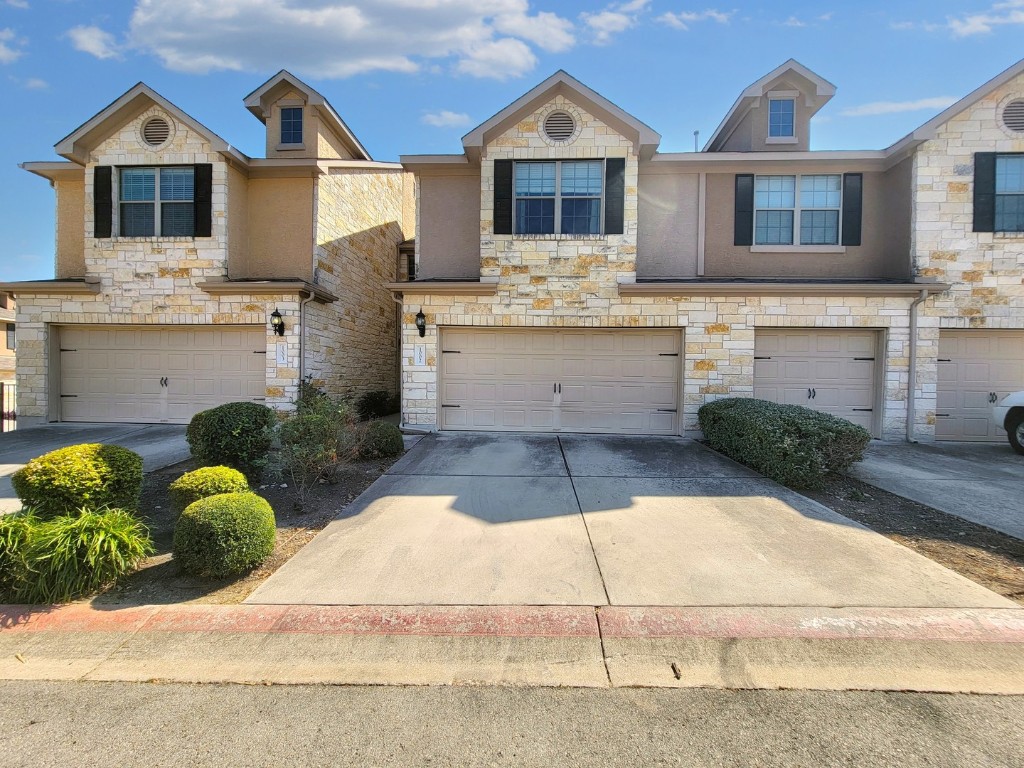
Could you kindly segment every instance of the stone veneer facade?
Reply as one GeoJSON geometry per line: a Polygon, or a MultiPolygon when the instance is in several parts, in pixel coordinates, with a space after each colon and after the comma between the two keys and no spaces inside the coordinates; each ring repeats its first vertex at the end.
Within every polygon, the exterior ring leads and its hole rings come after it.
{"type": "Polygon", "coordinates": [[[101,281],[98,295],[24,294],[18,300],[18,408],[20,424],[57,419],[49,356],[55,327],[64,324],[187,325],[232,325],[264,327],[267,334],[266,402],[273,407],[287,410],[297,394],[300,375],[300,334],[306,334],[306,373],[335,393],[355,394],[372,389],[395,389],[395,305],[382,284],[395,275],[396,247],[402,239],[402,173],[400,168],[326,170],[316,184],[315,251],[316,281],[341,299],[328,305],[309,301],[302,309],[299,294],[210,294],[197,287],[198,282],[228,277],[228,163],[203,137],[154,106],[127,123],[92,152],[85,170],[85,189],[91,191],[95,166],[213,164],[212,238],[93,238],[93,207],[90,193],[86,195],[84,222],[86,276],[101,281]],[[163,147],[150,148],[140,139],[143,122],[158,113],[172,124],[172,135],[163,147]],[[287,330],[283,339],[272,334],[267,318],[275,308],[282,312],[287,330]],[[277,364],[280,344],[286,345],[285,363],[277,364]],[[307,329],[300,326],[305,314],[307,329]]]}

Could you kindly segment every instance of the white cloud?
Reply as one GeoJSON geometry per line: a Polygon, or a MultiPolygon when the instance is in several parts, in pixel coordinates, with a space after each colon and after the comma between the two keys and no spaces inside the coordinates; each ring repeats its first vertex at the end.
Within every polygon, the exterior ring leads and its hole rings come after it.
{"type": "Polygon", "coordinates": [[[869,116],[928,110],[943,110],[958,100],[954,97],[942,96],[900,102],[890,101],[873,102],[841,110],[841,115],[850,117],[869,116]]]}
{"type": "Polygon", "coordinates": [[[312,77],[337,78],[372,71],[412,72],[429,71],[440,64],[468,75],[503,79],[524,74],[536,65],[535,49],[556,52],[569,49],[576,43],[572,21],[550,12],[532,12],[530,0],[219,0],[215,4],[204,0],[136,0],[127,38],[131,48],[153,54],[170,70],[201,74],[217,70],[264,72],[284,67],[312,77]]]}
{"type": "Polygon", "coordinates": [[[29,78],[22,83],[26,89],[35,90],[44,90],[49,88],[49,83],[43,79],[37,78],[29,78]]]}
{"type": "Polygon", "coordinates": [[[781,23],[785,26],[799,28],[806,27],[807,23],[802,21],[795,16],[791,16],[785,21],[781,23]]]}
{"type": "Polygon", "coordinates": [[[13,29],[6,28],[0,30],[0,64],[6,64],[14,62],[24,53],[15,46],[20,45],[22,41],[18,39],[13,29]]]}
{"type": "Polygon", "coordinates": [[[92,55],[100,59],[118,58],[120,56],[114,35],[95,26],[78,26],[69,30],[66,34],[71,40],[75,49],[92,55]]]}
{"type": "Polygon", "coordinates": [[[446,110],[442,110],[437,112],[424,114],[420,121],[431,126],[444,128],[451,127],[460,127],[467,126],[471,123],[471,119],[468,114],[462,113],[458,113],[446,110]]]}
{"type": "Polygon", "coordinates": [[[20,9],[27,9],[30,7],[27,0],[6,0],[6,4],[9,6],[20,9]]]}
{"type": "Polygon", "coordinates": [[[603,10],[594,13],[584,12],[580,14],[580,18],[592,34],[592,41],[598,45],[609,44],[614,36],[632,27],[637,23],[639,14],[645,11],[650,0],[628,0],[627,2],[615,3],[609,5],[603,10]]]}
{"type": "Polygon", "coordinates": [[[974,35],[991,33],[996,26],[1024,24],[1024,0],[1008,0],[995,3],[986,11],[978,13],[970,13],[957,18],[948,18],[948,26],[955,37],[965,37],[974,35]]]}
{"type": "Polygon", "coordinates": [[[683,30],[689,30],[693,24],[703,21],[712,21],[722,24],[728,24],[736,11],[725,12],[713,9],[709,9],[699,12],[692,12],[684,11],[676,13],[667,12],[659,16],[656,20],[676,29],[683,30]]]}

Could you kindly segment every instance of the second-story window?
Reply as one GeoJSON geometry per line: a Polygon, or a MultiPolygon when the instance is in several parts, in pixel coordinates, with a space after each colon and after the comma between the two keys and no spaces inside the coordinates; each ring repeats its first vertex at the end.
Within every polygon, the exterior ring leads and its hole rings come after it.
{"type": "Polygon", "coordinates": [[[302,119],[303,111],[301,107],[290,107],[281,109],[281,144],[303,144],[303,132],[302,119]]]}
{"type": "Polygon", "coordinates": [[[839,243],[842,188],[842,177],[838,174],[796,176],[776,175],[754,177],[754,245],[791,245],[795,243],[795,230],[799,224],[799,245],[835,245],[839,243]]]}
{"type": "Polygon", "coordinates": [[[1015,155],[1008,154],[995,156],[995,232],[1024,232],[1024,155],[1015,155]]]}
{"type": "Polygon", "coordinates": [[[601,216],[604,181],[603,177],[604,165],[603,161],[543,161],[539,162],[516,162],[514,178],[515,212],[515,234],[602,234],[601,216]]]}
{"type": "Polygon", "coordinates": [[[769,114],[768,137],[793,137],[795,133],[795,100],[790,98],[769,99],[769,114]]]}
{"type": "Polygon", "coordinates": [[[124,237],[166,237],[181,236],[190,237],[195,235],[194,194],[194,168],[190,166],[179,167],[139,168],[133,167],[120,169],[119,187],[120,207],[120,234],[124,237]]]}
{"type": "Polygon", "coordinates": [[[12,351],[16,350],[16,326],[12,323],[6,323],[6,345],[8,350],[12,351]]]}

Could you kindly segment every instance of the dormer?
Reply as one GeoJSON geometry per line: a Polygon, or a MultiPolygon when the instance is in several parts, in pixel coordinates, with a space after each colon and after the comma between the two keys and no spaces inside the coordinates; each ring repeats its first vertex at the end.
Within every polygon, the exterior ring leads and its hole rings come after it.
{"type": "Polygon", "coordinates": [[[808,151],[810,147],[810,120],[835,94],[835,86],[794,60],[790,60],[760,79],[744,90],[703,149],[708,152],[721,152],[808,151]]]}
{"type": "Polygon", "coordinates": [[[321,94],[287,71],[282,70],[246,97],[243,104],[266,126],[266,157],[289,159],[336,159],[371,160],[370,155],[326,99],[321,94]]]}

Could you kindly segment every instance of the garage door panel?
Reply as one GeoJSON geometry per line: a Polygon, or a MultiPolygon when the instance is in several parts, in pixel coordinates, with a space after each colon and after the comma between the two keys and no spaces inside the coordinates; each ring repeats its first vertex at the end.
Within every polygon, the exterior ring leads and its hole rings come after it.
{"type": "Polygon", "coordinates": [[[988,442],[1000,442],[1006,439],[1004,430],[991,419],[991,395],[1001,398],[1010,392],[1024,389],[1024,331],[966,330],[940,331],[938,374],[936,402],[936,439],[988,442]]]}

